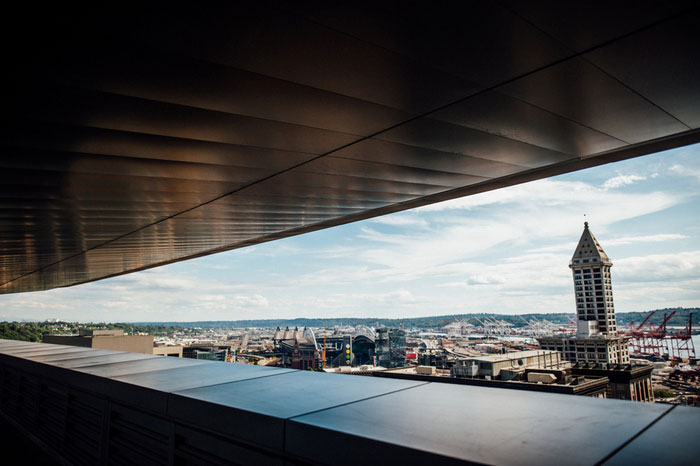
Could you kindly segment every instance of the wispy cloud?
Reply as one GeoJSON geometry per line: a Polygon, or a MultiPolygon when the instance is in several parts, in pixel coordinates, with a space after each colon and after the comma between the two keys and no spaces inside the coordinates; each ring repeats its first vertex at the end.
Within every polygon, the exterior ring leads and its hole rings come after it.
{"type": "Polygon", "coordinates": [[[646,176],[630,175],[618,175],[607,180],[603,185],[603,189],[613,189],[632,184],[638,181],[646,180],[646,176]]]}
{"type": "Polygon", "coordinates": [[[669,254],[658,254],[623,258],[615,262],[616,277],[627,282],[642,283],[670,283],[685,280],[695,280],[700,278],[700,250],[669,254]]]}
{"type": "Polygon", "coordinates": [[[654,234],[656,235],[634,236],[630,236],[606,240],[606,245],[611,246],[624,245],[636,243],[665,242],[690,238],[688,236],[680,234],[654,234]]]}
{"type": "Polygon", "coordinates": [[[428,222],[423,218],[415,217],[417,216],[410,214],[402,213],[400,214],[394,214],[384,217],[380,217],[370,220],[371,223],[377,223],[385,225],[404,227],[417,227],[424,228],[428,226],[428,222]]]}

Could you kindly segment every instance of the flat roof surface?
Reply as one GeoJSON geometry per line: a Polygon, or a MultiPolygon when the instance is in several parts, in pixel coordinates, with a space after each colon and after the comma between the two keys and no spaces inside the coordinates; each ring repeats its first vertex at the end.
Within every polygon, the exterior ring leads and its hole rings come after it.
{"type": "Polygon", "coordinates": [[[546,350],[528,350],[526,351],[512,352],[510,353],[481,356],[468,357],[467,360],[472,360],[494,362],[508,361],[539,356],[543,357],[551,355],[558,354],[558,351],[546,350]]]}

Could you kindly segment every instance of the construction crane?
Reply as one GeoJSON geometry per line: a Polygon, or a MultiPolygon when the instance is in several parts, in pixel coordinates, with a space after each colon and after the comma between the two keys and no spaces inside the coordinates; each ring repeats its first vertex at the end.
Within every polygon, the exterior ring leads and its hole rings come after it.
{"type": "Polygon", "coordinates": [[[650,320],[656,311],[651,311],[642,322],[639,326],[635,327],[633,322],[630,322],[629,327],[630,328],[626,333],[626,335],[632,337],[630,344],[632,348],[630,349],[634,353],[641,353],[645,338],[643,328],[650,320]]]}
{"type": "Polygon", "coordinates": [[[646,349],[650,349],[652,354],[656,356],[668,355],[668,349],[665,342],[666,334],[666,326],[669,320],[675,315],[676,311],[674,311],[669,314],[664,314],[664,318],[661,324],[653,331],[647,333],[646,338],[647,342],[646,349]]]}
{"type": "Polygon", "coordinates": [[[627,333],[631,335],[635,333],[633,332],[637,332],[641,331],[644,326],[650,319],[654,314],[657,311],[651,311],[642,322],[639,326],[635,327],[634,326],[634,322],[630,322],[629,326],[630,330],[630,331],[627,333]]]}
{"type": "Polygon", "coordinates": [[[672,360],[678,362],[682,360],[684,355],[689,359],[695,359],[696,357],[694,343],[692,339],[692,319],[693,313],[689,313],[688,323],[682,331],[668,336],[667,340],[669,353],[672,360]]]}

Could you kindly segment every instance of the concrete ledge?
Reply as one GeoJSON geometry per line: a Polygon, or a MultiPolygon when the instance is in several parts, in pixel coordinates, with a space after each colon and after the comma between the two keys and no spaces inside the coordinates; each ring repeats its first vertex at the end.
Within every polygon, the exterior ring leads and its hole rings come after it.
{"type": "Polygon", "coordinates": [[[358,464],[382,461],[404,464],[553,464],[590,465],[643,456],[648,463],[683,464],[693,453],[687,434],[700,430],[700,411],[685,408],[535,392],[502,390],[486,387],[328,374],[153,356],[129,360],[129,354],[81,348],[74,352],[55,345],[0,340],[0,411],[72,464],[358,464]],[[645,437],[664,438],[666,448],[649,449],[645,437]],[[90,364],[80,367],[79,359],[90,364]]]}

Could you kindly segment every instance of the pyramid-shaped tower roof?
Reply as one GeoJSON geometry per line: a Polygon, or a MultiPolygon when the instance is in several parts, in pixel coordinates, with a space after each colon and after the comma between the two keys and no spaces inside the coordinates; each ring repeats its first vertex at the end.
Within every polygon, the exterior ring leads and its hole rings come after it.
{"type": "Polygon", "coordinates": [[[590,230],[587,221],[584,224],[584,229],[571,261],[575,260],[588,259],[590,260],[586,262],[595,262],[600,261],[610,263],[609,259],[597,240],[590,230]]]}

